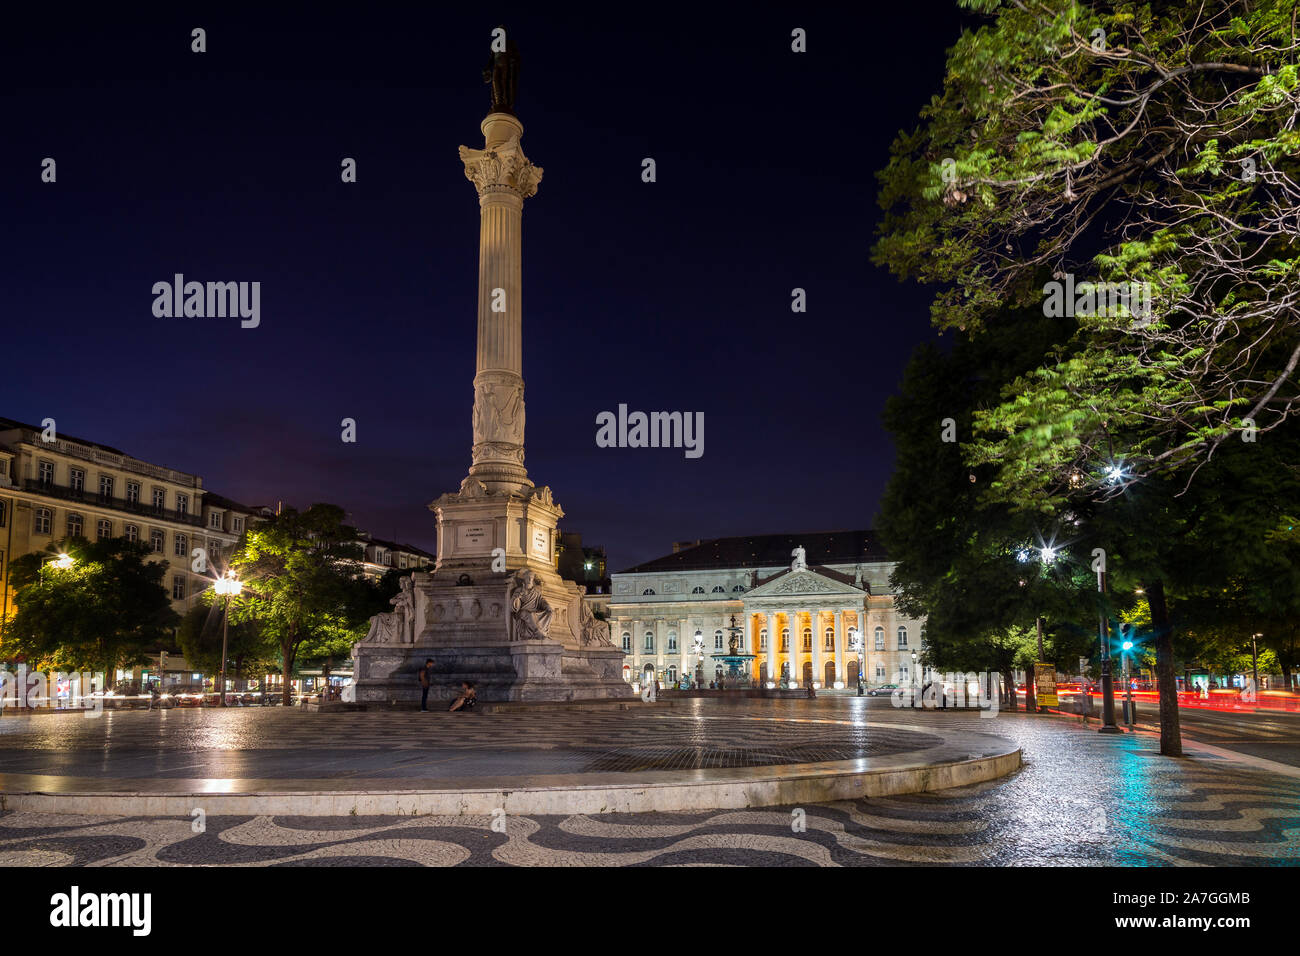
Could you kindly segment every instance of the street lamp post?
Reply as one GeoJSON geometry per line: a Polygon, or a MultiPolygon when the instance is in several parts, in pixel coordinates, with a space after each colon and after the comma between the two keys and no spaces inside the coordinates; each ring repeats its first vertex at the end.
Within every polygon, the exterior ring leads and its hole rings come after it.
{"type": "MultiPolygon", "coordinates": [[[[1101,680],[1103,701],[1102,714],[1102,725],[1099,729],[1100,733],[1121,733],[1115,721],[1112,667],[1109,644],[1109,628],[1104,607],[1099,612],[1099,636],[1101,647],[1101,680]]],[[[1106,571],[1098,570],[1098,593],[1102,595],[1106,594],[1106,571]]]]}
{"type": "Polygon", "coordinates": [[[1133,728],[1135,716],[1132,695],[1132,679],[1130,675],[1130,663],[1133,644],[1132,640],[1125,640],[1122,645],[1123,657],[1123,676],[1126,692],[1126,710],[1125,721],[1131,733],[1133,728]]]}
{"type": "Polygon", "coordinates": [[[919,706],[921,702],[918,699],[921,693],[921,688],[920,675],[918,671],[918,653],[914,650],[910,654],[913,666],[913,681],[915,689],[914,694],[914,706],[919,706]]]}
{"type": "Polygon", "coordinates": [[[234,576],[233,572],[228,572],[226,576],[218,579],[214,586],[218,594],[225,595],[225,606],[223,616],[223,633],[222,656],[218,691],[219,697],[219,706],[226,707],[225,695],[226,671],[228,644],[228,621],[230,596],[239,594],[242,589],[242,585],[234,576]]]}
{"type": "Polygon", "coordinates": [[[863,636],[857,628],[850,630],[850,646],[856,653],[858,661],[857,684],[857,696],[863,696],[865,691],[864,684],[864,641],[863,636]]]}

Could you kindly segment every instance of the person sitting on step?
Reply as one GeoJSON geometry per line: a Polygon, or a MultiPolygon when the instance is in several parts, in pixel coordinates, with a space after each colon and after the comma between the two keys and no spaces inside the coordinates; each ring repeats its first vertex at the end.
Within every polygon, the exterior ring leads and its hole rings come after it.
{"type": "Polygon", "coordinates": [[[461,710],[469,710],[473,709],[476,699],[476,693],[474,681],[462,681],[462,694],[449,706],[449,712],[461,710]]]}

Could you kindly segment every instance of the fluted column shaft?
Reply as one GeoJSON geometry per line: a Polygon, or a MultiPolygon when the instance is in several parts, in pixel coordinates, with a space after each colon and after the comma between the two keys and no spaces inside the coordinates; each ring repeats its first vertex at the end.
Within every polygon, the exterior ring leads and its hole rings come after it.
{"type": "Polygon", "coordinates": [[[459,148],[467,179],[474,183],[480,199],[480,247],[477,316],[477,341],[471,477],[481,481],[489,492],[508,492],[532,487],[524,465],[525,410],[522,371],[522,304],[521,265],[522,201],[535,194],[543,172],[526,158],[519,143],[524,127],[509,113],[490,113],[480,125],[486,141],[483,149],[459,148]]]}

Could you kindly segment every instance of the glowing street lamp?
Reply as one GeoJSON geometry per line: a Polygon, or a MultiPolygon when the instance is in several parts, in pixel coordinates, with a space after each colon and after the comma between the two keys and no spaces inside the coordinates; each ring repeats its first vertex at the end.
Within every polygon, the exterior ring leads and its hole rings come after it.
{"type": "Polygon", "coordinates": [[[225,596],[225,605],[223,617],[223,638],[222,655],[219,685],[219,706],[226,707],[225,697],[228,632],[229,600],[232,595],[238,595],[242,589],[242,584],[235,577],[233,571],[228,571],[226,576],[218,579],[214,584],[214,588],[218,594],[225,596]]]}
{"type": "Polygon", "coordinates": [[[61,570],[66,570],[70,568],[74,565],[75,561],[69,554],[60,552],[57,556],[42,559],[40,569],[42,578],[45,569],[49,564],[61,570]]]}

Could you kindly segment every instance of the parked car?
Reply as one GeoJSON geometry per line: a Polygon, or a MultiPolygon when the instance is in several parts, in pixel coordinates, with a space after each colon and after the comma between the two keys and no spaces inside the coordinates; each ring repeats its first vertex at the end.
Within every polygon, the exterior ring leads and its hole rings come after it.
{"type": "Polygon", "coordinates": [[[894,691],[898,689],[899,685],[890,683],[866,690],[867,696],[875,697],[876,696],[888,696],[892,695],[894,691]]]}

